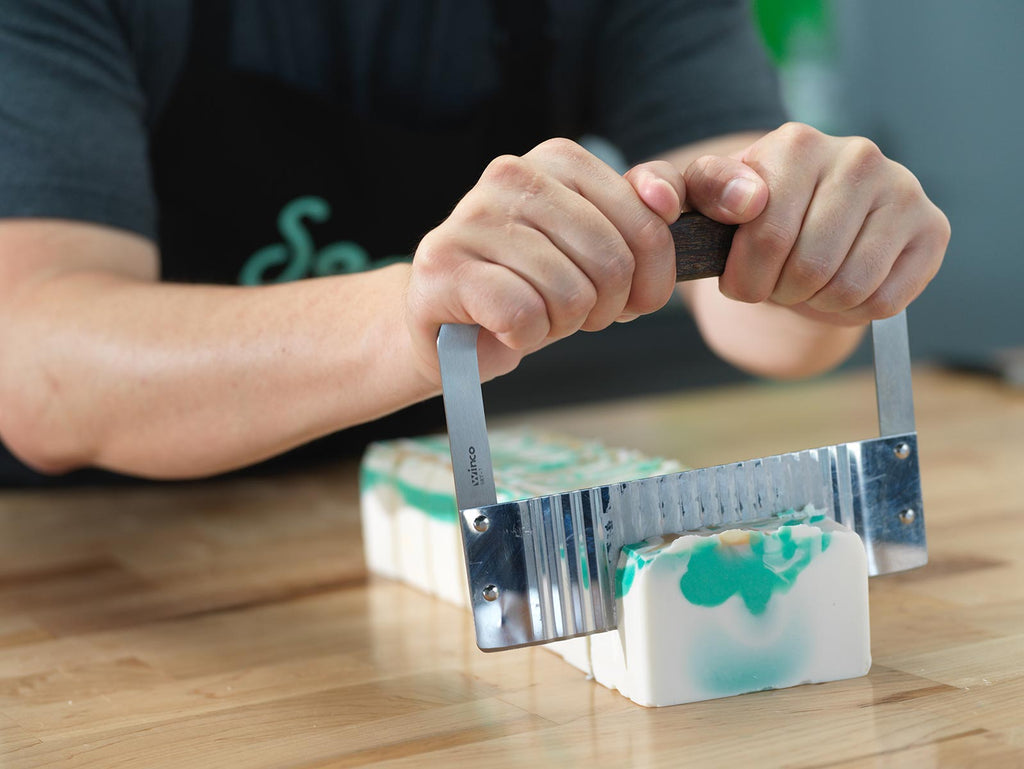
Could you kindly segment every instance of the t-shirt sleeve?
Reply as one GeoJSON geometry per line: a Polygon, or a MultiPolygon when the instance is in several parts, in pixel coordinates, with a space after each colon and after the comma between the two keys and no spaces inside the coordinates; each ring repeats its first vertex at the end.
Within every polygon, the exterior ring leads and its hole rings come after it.
{"type": "Polygon", "coordinates": [[[595,131],[614,143],[631,164],[697,140],[732,132],[771,129],[785,121],[776,76],[752,21],[748,0],[612,0],[609,7],[597,53],[593,99],[595,131]]]}
{"type": "Polygon", "coordinates": [[[32,0],[0,0],[0,217],[55,217],[102,223],[155,238],[155,201],[150,179],[144,111],[145,106],[123,25],[112,3],[101,0],[32,0]]]}

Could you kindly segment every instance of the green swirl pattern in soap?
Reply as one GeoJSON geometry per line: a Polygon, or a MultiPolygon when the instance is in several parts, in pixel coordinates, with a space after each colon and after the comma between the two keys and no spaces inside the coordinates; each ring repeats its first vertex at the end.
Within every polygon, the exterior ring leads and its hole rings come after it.
{"type": "MultiPolygon", "coordinates": [[[[684,468],[676,461],[647,457],[635,450],[609,448],[595,441],[580,441],[527,429],[495,430],[490,433],[490,445],[498,502],[505,502],[680,471],[684,468]]],[[[447,436],[435,435],[377,443],[370,447],[360,468],[360,487],[367,490],[378,484],[388,484],[400,494],[406,505],[418,509],[433,519],[454,524],[457,518],[448,441],[447,436]]]]}
{"type": "Polygon", "coordinates": [[[678,585],[683,595],[692,604],[709,607],[718,606],[737,594],[751,614],[758,615],[765,611],[773,595],[787,592],[810,563],[828,548],[831,533],[815,525],[824,519],[821,515],[795,517],[790,512],[788,520],[778,520],[745,529],[734,529],[707,536],[687,536],[687,547],[668,548],[678,537],[655,537],[625,548],[616,577],[616,595],[621,598],[627,594],[638,572],[659,557],[687,561],[678,585]]]}

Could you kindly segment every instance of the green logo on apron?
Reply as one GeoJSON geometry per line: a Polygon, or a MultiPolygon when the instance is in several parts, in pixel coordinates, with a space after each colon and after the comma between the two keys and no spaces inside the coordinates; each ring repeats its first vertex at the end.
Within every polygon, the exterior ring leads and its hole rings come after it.
{"type": "Polygon", "coordinates": [[[394,256],[376,260],[371,264],[369,255],[363,247],[352,241],[340,241],[316,250],[314,243],[302,220],[306,219],[319,223],[327,221],[332,214],[328,201],[316,196],[303,196],[290,201],[280,211],[277,221],[278,230],[284,242],[272,244],[259,249],[249,257],[239,273],[238,282],[242,285],[258,285],[287,282],[305,278],[359,272],[397,262],[410,260],[410,256],[394,256]],[[267,277],[268,270],[283,266],[275,277],[267,277]]]}

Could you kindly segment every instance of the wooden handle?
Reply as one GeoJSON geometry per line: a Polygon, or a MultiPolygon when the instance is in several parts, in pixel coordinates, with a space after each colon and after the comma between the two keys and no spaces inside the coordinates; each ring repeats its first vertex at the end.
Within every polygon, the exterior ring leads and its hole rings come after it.
{"type": "Polygon", "coordinates": [[[734,234],[737,226],[719,223],[695,212],[687,212],[682,214],[678,220],[670,226],[675,246],[677,266],[677,282],[709,277],[720,276],[723,272],[734,234]]]}

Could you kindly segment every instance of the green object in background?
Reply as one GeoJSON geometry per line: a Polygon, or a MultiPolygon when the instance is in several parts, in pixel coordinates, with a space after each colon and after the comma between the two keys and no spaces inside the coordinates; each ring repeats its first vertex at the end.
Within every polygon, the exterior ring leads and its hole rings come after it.
{"type": "Polygon", "coordinates": [[[845,124],[838,66],[838,37],[830,0],[752,0],[753,14],[767,49],[778,67],[783,100],[792,118],[831,133],[841,132],[845,124]]]}
{"type": "Polygon", "coordinates": [[[777,64],[781,64],[789,60],[794,56],[795,40],[804,35],[812,35],[820,41],[833,43],[833,24],[828,6],[825,0],[753,0],[754,16],[768,50],[777,64]]]}

